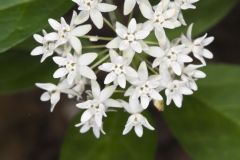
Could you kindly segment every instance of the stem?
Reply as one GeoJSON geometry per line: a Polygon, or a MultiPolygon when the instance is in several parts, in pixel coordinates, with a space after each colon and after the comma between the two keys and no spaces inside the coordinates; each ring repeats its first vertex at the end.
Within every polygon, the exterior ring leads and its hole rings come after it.
{"type": "Polygon", "coordinates": [[[150,45],[160,45],[156,42],[150,41],[143,41],[146,43],[150,45]]]}
{"type": "MultiPolygon", "coordinates": [[[[99,65],[108,59],[110,56],[108,53],[107,55],[106,55],[94,64],[91,66],[91,69],[94,69],[99,65]]],[[[108,51],[106,50],[104,50],[104,53],[108,51]]]]}
{"type": "Polygon", "coordinates": [[[115,29],[111,23],[105,18],[103,18],[105,23],[114,31],[115,34],[115,29]]]}
{"type": "MultiPolygon", "coordinates": [[[[114,25],[117,19],[116,16],[115,12],[109,12],[109,16],[112,23],[112,25],[114,25]]],[[[106,0],[106,2],[110,4],[114,4],[113,1],[114,0],[106,0]]]]}
{"type": "Polygon", "coordinates": [[[115,90],[114,93],[124,93],[124,90],[115,90]]]}
{"type": "Polygon", "coordinates": [[[82,36],[81,38],[88,39],[92,38],[97,37],[98,40],[109,41],[110,41],[114,38],[110,37],[104,37],[98,36],[84,35],[86,36],[82,36]]]}
{"type": "Polygon", "coordinates": [[[105,48],[107,46],[105,45],[93,45],[91,46],[83,46],[83,49],[92,49],[105,48]]]}
{"type": "Polygon", "coordinates": [[[141,61],[145,61],[147,64],[148,69],[154,74],[158,75],[159,74],[155,69],[151,67],[151,62],[149,60],[141,58],[140,56],[135,56],[141,61]]]}
{"type": "Polygon", "coordinates": [[[146,59],[145,62],[147,63],[147,67],[148,67],[151,72],[152,70],[152,73],[157,74],[155,75],[159,74],[155,69],[151,67],[151,62],[150,61],[146,59]]]}
{"type": "Polygon", "coordinates": [[[129,24],[133,16],[134,12],[134,9],[130,14],[129,17],[128,22],[129,24]]]}

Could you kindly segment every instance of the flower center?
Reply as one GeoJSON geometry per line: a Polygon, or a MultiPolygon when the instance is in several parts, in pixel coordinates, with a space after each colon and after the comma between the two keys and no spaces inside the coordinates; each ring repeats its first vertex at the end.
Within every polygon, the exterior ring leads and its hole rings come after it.
{"type": "Polygon", "coordinates": [[[117,64],[116,66],[115,64],[114,72],[118,75],[122,74],[124,71],[123,65],[119,64],[117,64]]]}
{"type": "Polygon", "coordinates": [[[66,65],[66,69],[70,72],[72,72],[76,70],[76,63],[72,61],[68,61],[66,65]]]}
{"type": "Polygon", "coordinates": [[[94,4],[94,0],[84,0],[84,4],[90,8],[88,9],[92,8],[93,4],[94,4]]]}
{"type": "Polygon", "coordinates": [[[68,26],[66,26],[62,28],[59,32],[60,33],[58,33],[60,38],[62,39],[66,39],[68,35],[68,34],[70,31],[70,27],[68,26]]]}
{"type": "Polygon", "coordinates": [[[135,40],[135,35],[131,33],[128,33],[126,37],[126,38],[130,43],[135,41],[136,39],[135,40]]]}
{"type": "Polygon", "coordinates": [[[154,16],[154,22],[157,23],[162,24],[165,20],[165,18],[161,13],[157,12],[156,12],[154,16]]]}
{"type": "Polygon", "coordinates": [[[143,85],[140,87],[140,94],[148,94],[150,90],[151,89],[147,83],[143,85]]]}
{"type": "Polygon", "coordinates": [[[177,56],[174,52],[170,51],[167,53],[167,58],[171,61],[176,61],[177,60],[177,56]]]}

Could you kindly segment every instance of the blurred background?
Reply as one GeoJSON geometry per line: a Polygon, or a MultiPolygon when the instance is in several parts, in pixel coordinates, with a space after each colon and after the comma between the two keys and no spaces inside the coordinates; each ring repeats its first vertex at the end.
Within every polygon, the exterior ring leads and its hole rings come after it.
{"type": "MultiPolygon", "coordinates": [[[[77,111],[75,110],[74,103],[65,98],[58,105],[53,113],[49,113],[49,104],[47,103],[40,102],[39,98],[42,92],[40,89],[34,89],[22,92],[4,95],[0,95],[0,160],[58,160],[61,146],[70,121],[77,111]]],[[[240,3],[238,3],[224,19],[208,31],[209,35],[216,37],[214,43],[210,46],[210,50],[215,53],[214,62],[220,62],[236,64],[240,64],[240,53],[239,49],[240,45],[240,3]]],[[[168,127],[160,115],[156,114],[158,134],[159,139],[157,152],[155,156],[157,160],[189,160],[191,159],[186,153],[176,139],[171,133],[168,127]]]]}

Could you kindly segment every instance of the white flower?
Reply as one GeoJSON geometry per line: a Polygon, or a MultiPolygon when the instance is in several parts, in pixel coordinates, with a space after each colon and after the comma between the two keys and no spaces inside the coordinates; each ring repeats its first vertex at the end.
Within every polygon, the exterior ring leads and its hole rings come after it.
{"type": "Polygon", "coordinates": [[[42,63],[45,59],[54,54],[54,49],[55,51],[56,46],[54,41],[48,41],[46,38],[47,33],[44,29],[43,32],[43,36],[42,36],[38,34],[34,34],[33,36],[36,41],[42,45],[40,46],[39,46],[33,49],[31,53],[32,56],[35,56],[42,55],[41,62],[42,63]]]}
{"type": "Polygon", "coordinates": [[[60,66],[60,68],[56,70],[53,76],[55,78],[61,78],[67,76],[68,83],[71,84],[73,83],[75,78],[79,75],[81,75],[84,77],[91,79],[96,79],[96,76],[92,69],[89,67],[87,66],[89,65],[97,58],[97,54],[95,53],[86,53],[86,54],[79,55],[81,56],[75,55],[67,54],[67,57],[63,58],[65,57],[56,56],[58,57],[53,57],[54,62],[60,66]]]}
{"type": "Polygon", "coordinates": [[[182,81],[177,80],[173,80],[175,81],[169,82],[165,91],[165,92],[167,99],[166,104],[169,105],[170,105],[171,101],[173,100],[176,105],[176,106],[180,108],[182,106],[183,96],[184,95],[189,95],[193,94],[192,90],[190,90],[187,86],[186,88],[186,83],[182,81]]]}
{"type": "Polygon", "coordinates": [[[57,54],[57,56],[53,57],[53,61],[58,65],[58,69],[54,72],[53,77],[60,80],[57,85],[50,83],[37,83],[36,85],[45,90],[41,97],[41,101],[51,101],[51,113],[54,109],[55,105],[59,102],[61,94],[65,94],[70,98],[74,98],[77,102],[76,106],[83,111],[79,123],[74,126],[80,127],[80,133],[85,133],[92,129],[94,136],[99,138],[101,134],[105,134],[103,127],[105,118],[108,112],[123,109],[130,114],[126,123],[122,134],[125,135],[133,129],[138,137],[143,137],[143,128],[154,129],[149,123],[143,113],[150,105],[152,101],[157,108],[161,108],[163,101],[162,93],[166,95],[166,104],[169,105],[173,101],[178,108],[182,107],[183,99],[183,95],[190,95],[198,89],[197,80],[205,78],[206,74],[199,69],[206,66],[205,59],[209,59],[213,58],[213,54],[206,48],[214,39],[213,37],[207,37],[207,34],[194,40],[192,38],[192,29],[193,25],[190,25],[186,35],[182,35],[171,41],[166,34],[165,29],[174,29],[183,25],[187,25],[183,16],[183,10],[191,9],[195,9],[195,3],[200,0],[161,0],[156,3],[156,6],[152,6],[149,0],[123,0],[124,5],[123,8],[124,15],[128,15],[129,21],[127,27],[118,22],[118,17],[113,13],[109,13],[108,17],[112,22],[116,22],[116,27],[103,17],[103,13],[112,12],[118,7],[102,0],[71,0],[78,5],[79,14],[74,10],[69,24],[62,17],[60,22],[53,19],[49,19],[49,23],[54,31],[49,33],[43,30],[43,36],[35,34],[34,38],[40,45],[31,52],[32,56],[42,55],[41,63],[48,57],[57,54]],[[102,29],[105,21],[111,29],[115,27],[116,37],[104,36],[105,30],[94,33],[94,35],[88,35],[92,27],[90,24],[83,24],[90,19],[98,29],[102,29]],[[104,81],[103,88],[101,91],[100,84],[96,81],[99,70],[106,72],[105,80],[99,73],[99,81],[104,81]],[[146,20],[138,24],[136,20],[133,16],[141,13],[146,20]],[[88,40],[83,48],[80,39],[88,40]],[[94,48],[100,50],[96,53],[93,53],[89,50],[94,48]],[[135,6],[140,9],[139,13],[134,11],[135,6]],[[201,64],[194,64],[196,59],[200,60],[201,64]],[[121,99],[113,99],[116,95],[121,99]],[[158,44],[154,42],[156,37],[158,44]],[[127,97],[129,102],[124,101],[127,97]],[[117,89],[119,85],[120,90],[117,89]]]}
{"type": "Polygon", "coordinates": [[[133,97],[140,98],[141,104],[144,109],[145,109],[148,107],[151,100],[161,100],[163,99],[158,90],[157,90],[160,86],[159,81],[160,83],[160,76],[150,76],[149,78],[147,67],[145,62],[142,62],[139,67],[138,72],[138,78],[136,79],[131,80],[131,82],[132,86],[126,91],[125,96],[129,96],[133,97]]]}
{"type": "Polygon", "coordinates": [[[79,7],[77,8],[81,11],[80,16],[84,18],[89,19],[89,16],[93,22],[98,29],[101,29],[103,26],[103,17],[101,12],[109,12],[114,11],[117,7],[117,6],[105,3],[102,3],[102,0],[73,0],[73,2],[77,3],[79,7]]]}
{"type": "Polygon", "coordinates": [[[76,26],[76,23],[74,23],[76,20],[76,11],[75,13],[74,11],[72,20],[70,24],[70,25],[66,23],[65,19],[62,16],[61,21],[61,23],[60,23],[53,19],[49,19],[49,23],[51,26],[56,32],[49,33],[46,37],[49,40],[55,40],[57,41],[56,45],[59,46],[68,43],[72,46],[75,51],[75,52],[80,53],[82,49],[82,45],[80,40],[77,38],[86,35],[91,29],[92,28],[90,24],[76,26]]]}
{"type": "Polygon", "coordinates": [[[150,130],[154,130],[154,129],[149,123],[147,120],[141,113],[143,110],[142,106],[140,105],[138,100],[133,98],[130,98],[129,103],[122,101],[124,108],[127,112],[131,114],[131,115],[128,119],[127,124],[126,122],[125,128],[123,132],[123,135],[125,135],[131,131],[134,126],[134,128],[135,132],[138,137],[142,137],[143,133],[143,126],[149,129],[150,130]]]}
{"type": "Polygon", "coordinates": [[[100,137],[100,133],[106,134],[105,133],[103,129],[101,125],[101,127],[98,126],[94,118],[92,118],[88,121],[83,123],[76,124],[75,127],[81,127],[80,132],[80,133],[84,133],[88,132],[92,127],[93,133],[97,139],[98,138],[100,137]]]}
{"type": "Polygon", "coordinates": [[[179,10],[175,6],[171,5],[170,6],[171,2],[168,0],[162,0],[158,5],[154,7],[154,11],[151,11],[151,15],[148,17],[149,21],[147,22],[151,24],[151,26],[155,28],[155,30],[162,30],[165,28],[169,29],[173,29],[181,26],[181,22],[178,20],[179,10]]]}
{"type": "Polygon", "coordinates": [[[52,113],[56,105],[59,101],[60,100],[60,96],[61,92],[66,93],[67,93],[69,88],[71,88],[71,86],[67,83],[65,82],[67,81],[63,81],[61,82],[57,85],[50,83],[36,83],[36,86],[42,89],[46,90],[46,92],[44,92],[41,96],[41,101],[50,101],[51,103],[51,111],[52,113]]]}
{"type": "Polygon", "coordinates": [[[191,64],[189,65],[185,67],[184,66],[183,72],[181,78],[181,79],[187,83],[187,87],[195,91],[198,89],[197,85],[195,81],[199,79],[205,78],[206,76],[207,75],[203,72],[199,70],[198,69],[204,66],[200,65],[195,65],[191,64]]]}
{"type": "Polygon", "coordinates": [[[103,117],[107,117],[106,112],[109,107],[121,108],[122,106],[119,102],[115,100],[110,98],[116,89],[116,87],[115,86],[111,86],[107,87],[101,91],[100,88],[99,84],[94,80],[91,81],[91,86],[93,97],[93,99],[92,100],[88,100],[82,103],[78,103],[77,106],[78,108],[82,109],[86,109],[83,113],[81,117],[81,124],[89,123],[89,121],[92,121],[92,117],[99,129],[100,127],[101,129],[103,121],[102,123],[102,121],[103,117]]]}
{"type": "Polygon", "coordinates": [[[192,9],[196,9],[196,6],[192,5],[195,3],[199,1],[200,0],[175,0],[175,3],[183,10],[192,9]]]}
{"type": "Polygon", "coordinates": [[[107,48],[118,48],[122,51],[129,52],[134,52],[141,53],[142,51],[147,49],[148,47],[143,40],[150,34],[149,30],[144,30],[144,27],[142,25],[143,24],[137,24],[135,19],[133,17],[130,22],[127,28],[121,24],[117,22],[116,25],[116,32],[118,36],[118,37],[115,38],[107,44],[107,48]]]}
{"type": "Polygon", "coordinates": [[[205,65],[206,65],[204,58],[208,59],[212,59],[213,58],[213,54],[207,49],[205,47],[212,43],[214,39],[214,37],[207,37],[207,34],[206,34],[203,36],[194,40],[192,40],[192,30],[193,24],[191,24],[188,29],[186,37],[185,35],[182,35],[181,40],[182,43],[188,48],[190,52],[193,52],[194,57],[201,61],[202,64],[205,65]]]}
{"type": "Polygon", "coordinates": [[[182,71],[182,67],[184,63],[188,63],[193,61],[193,59],[188,55],[188,51],[184,44],[183,45],[176,43],[170,43],[168,39],[166,37],[164,44],[160,44],[160,47],[155,47],[157,46],[151,47],[148,48],[150,49],[145,52],[156,58],[153,62],[153,66],[154,68],[158,66],[159,66],[159,70],[163,69],[167,69],[169,68],[177,75],[181,75],[182,71]]]}
{"type": "Polygon", "coordinates": [[[111,63],[105,63],[100,66],[99,65],[99,69],[109,73],[106,77],[104,83],[105,84],[109,84],[113,82],[118,85],[122,88],[125,88],[126,86],[126,82],[128,77],[133,77],[133,78],[138,76],[136,71],[131,67],[129,66],[131,62],[129,59],[123,57],[118,55],[116,51],[112,50],[111,49],[109,53],[110,55],[111,63]]]}
{"type": "Polygon", "coordinates": [[[131,13],[132,11],[133,13],[133,10],[136,4],[138,4],[141,12],[145,18],[149,17],[149,14],[150,16],[152,6],[151,5],[149,2],[149,0],[125,0],[124,3],[124,15],[127,15],[131,13]]]}
{"type": "Polygon", "coordinates": [[[78,100],[83,98],[82,95],[85,90],[86,87],[84,87],[88,84],[89,84],[87,79],[81,76],[77,76],[75,79],[75,85],[71,88],[71,92],[68,93],[68,97],[71,98],[72,98],[76,97],[77,99],[78,100]]]}

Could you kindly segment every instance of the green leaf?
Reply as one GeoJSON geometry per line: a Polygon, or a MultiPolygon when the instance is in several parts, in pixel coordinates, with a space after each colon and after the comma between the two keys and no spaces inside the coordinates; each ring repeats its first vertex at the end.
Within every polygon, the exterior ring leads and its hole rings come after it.
{"type": "Polygon", "coordinates": [[[240,102],[239,98],[240,92],[240,66],[222,65],[211,65],[205,68],[208,76],[205,80],[200,81],[199,86],[199,91],[194,95],[184,99],[183,108],[181,109],[176,109],[176,107],[169,107],[165,113],[164,111],[164,116],[172,131],[176,137],[192,158],[198,160],[209,159],[213,160],[226,159],[240,159],[239,146],[240,148],[240,141],[239,137],[240,133],[240,102]]]}
{"type": "Polygon", "coordinates": [[[51,18],[60,17],[71,7],[73,3],[69,0],[50,0],[52,1],[46,0],[1,0],[0,5],[0,53],[5,51],[22,42],[29,37],[34,33],[44,28],[47,23],[47,19],[51,17],[51,18]]]}
{"type": "Polygon", "coordinates": [[[121,135],[128,117],[127,113],[121,113],[111,112],[105,120],[104,128],[107,134],[102,136],[99,140],[95,138],[92,133],[82,134],[79,133],[77,128],[74,127],[75,124],[79,123],[80,117],[78,114],[77,118],[70,124],[70,128],[68,131],[63,144],[61,152],[60,160],[110,160],[145,160],[149,159],[150,160],[154,159],[156,148],[157,143],[156,132],[154,131],[150,131],[144,128],[144,134],[142,138],[138,138],[133,132],[126,136],[121,135]]]}
{"type": "Polygon", "coordinates": [[[20,90],[32,88],[36,82],[49,82],[53,81],[52,74],[53,73],[55,68],[53,64],[49,60],[45,62],[41,65],[39,57],[34,57],[30,56],[30,52],[26,51],[16,51],[12,50],[7,52],[10,52],[6,54],[0,54],[0,65],[1,63],[0,71],[1,75],[0,82],[0,93],[4,93],[18,91],[20,90]]]}

